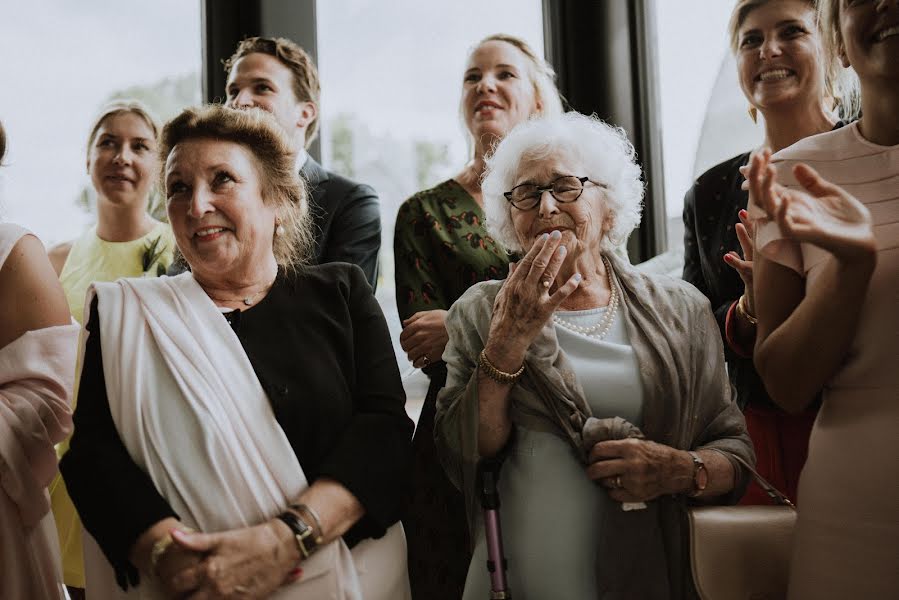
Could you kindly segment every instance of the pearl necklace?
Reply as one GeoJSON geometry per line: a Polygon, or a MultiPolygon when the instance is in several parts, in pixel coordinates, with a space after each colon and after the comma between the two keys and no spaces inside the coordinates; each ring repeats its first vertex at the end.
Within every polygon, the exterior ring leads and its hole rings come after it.
{"type": "Polygon", "coordinates": [[[560,317],[556,314],[552,315],[553,322],[564,328],[579,334],[599,340],[603,340],[610,330],[616,316],[619,299],[619,294],[612,280],[611,273],[611,268],[607,260],[603,256],[603,261],[607,270],[607,276],[610,289],[610,299],[604,315],[598,323],[588,327],[583,327],[565,320],[560,317]]]}

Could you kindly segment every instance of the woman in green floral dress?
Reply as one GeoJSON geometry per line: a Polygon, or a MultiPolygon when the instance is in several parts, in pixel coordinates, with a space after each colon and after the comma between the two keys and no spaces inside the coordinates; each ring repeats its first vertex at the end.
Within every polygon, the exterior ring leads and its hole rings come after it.
{"type": "Polygon", "coordinates": [[[561,99],[553,82],[554,72],[523,40],[507,35],[493,35],[481,41],[470,54],[463,81],[461,110],[472,141],[473,158],[457,176],[411,197],[399,208],[394,237],[395,276],[398,311],[404,328],[399,340],[410,361],[429,376],[430,384],[413,441],[414,453],[412,498],[404,522],[408,542],[410,579],[413,599],[460,599],[471,558],[462,496],[447,479],[436,457],[433,434],[436,395],[446,382],[446,369],[440,358],[447,341],[445,319],[447,310],[470,286],[481,281],[506,278],[510,258],[485,231],[480,185],[487,153],[515,126],[533,116],[562,113],[561,99]]]}

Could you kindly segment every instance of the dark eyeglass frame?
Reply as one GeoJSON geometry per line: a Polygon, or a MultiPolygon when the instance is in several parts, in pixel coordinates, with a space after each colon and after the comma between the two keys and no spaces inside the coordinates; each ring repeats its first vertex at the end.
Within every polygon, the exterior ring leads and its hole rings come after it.
{"type": "Polygon", "coordinates": [[[560,203],[572,203],[577,201],[583,193],[586,183],[589,182],[603,188],[608,187],[602,184],[591,181],[588,176],[579,177],[571,175],[562,175],[549,182],[547,185],[541,186],[529,183],[523,183],[516,186],[509,191],[503,193],[503,195],[512,206],[517,209],[523,211],[527,211],[532,210],[538,206],[544,192],[549,191],[555,200],[560,203]],[[579,180],[581,186],[580,191],[576,197],[570,200],[564,200],[559,198],[554,191],[554,187],[557,182],[563,179],[573,179],[579,180]],[[533,205],[526,208],[519,207],[512,197],[516,189],[523,186],[535,186],[537,194],[536,199],[533,205]]]}

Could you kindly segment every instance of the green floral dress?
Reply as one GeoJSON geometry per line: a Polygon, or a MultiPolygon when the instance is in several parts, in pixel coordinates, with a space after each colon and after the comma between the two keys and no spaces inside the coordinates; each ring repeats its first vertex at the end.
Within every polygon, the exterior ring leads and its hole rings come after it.
{"type": "MultiPolygon", "coordinates": [[[[485,231],[483,210],[457,181],[450,179],[431,189],[416,193],[399,208],[395,229],[394,246],[396,294],[399,316],[403,320],[420,311],[447,309],[474,283],[506,278],[510,257],[485,231]]],[[[446,382],[446,368],[442,362],[426,368],[430,383],[413,442],[414,453],[412,497],[404,519],[409,555],[409,572],[413,599],[458,600],[462,595],[471,556],[462,496],[447,478],[437,458],[433,437],[436,395],[446,382]]]]}

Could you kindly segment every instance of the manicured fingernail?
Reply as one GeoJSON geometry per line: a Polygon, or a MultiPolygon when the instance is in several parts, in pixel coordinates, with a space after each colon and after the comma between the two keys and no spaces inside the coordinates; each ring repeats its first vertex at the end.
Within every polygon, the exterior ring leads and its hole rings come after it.
{"type": "Polygon", "coordinates": [[[551,235],[552,239],[556,240],[560,238],[561,236],[561,232],[558,230],[553,230],[551,235]]]}
{"type": "Polygon", "coordinates": [[[547,233],[543,233],[540,239],[544,241],[548,239],[549,238],[549,234],[547,233]]]}
{"type": "Polygon", "coordinates": [[[580,273],[576,273],[574,276],[576,282],[580,282],[582,280],[582,276],[580,273]]]}
{"type": "Polygon", "coordinates": [[[562,247],[561,245],[558,251],[560,256],[564,256],[567,252],[567,248],[563,245],[562,247]]]}

